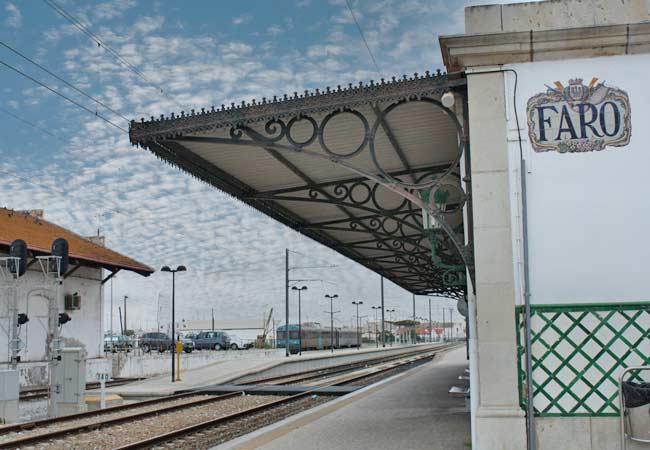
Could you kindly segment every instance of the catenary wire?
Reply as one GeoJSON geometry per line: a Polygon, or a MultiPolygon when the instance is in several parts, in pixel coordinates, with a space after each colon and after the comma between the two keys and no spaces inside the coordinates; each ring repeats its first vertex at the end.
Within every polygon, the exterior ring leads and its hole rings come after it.
{"type": "Polygon", "coordinates": [[[96,98],[85,92],[43,66],[9,45],[4,42],[0,41],[0,45],[4,47],[42,70],[63,83],[72,89],[118,116],[124,119],[127,123],[131,121],[128,118],[96,98]]]}
{"type": "Polygon", "coordinates": [[[0,107],[0,111],[1,111],[17,120],[26,124],[38,130],[43,132],[52,137],[53,137],[62,142],[66,142],[62,138],[46,129],[20,116],[12,112],[1,106],[0,107]]]}
{"type": "Polygon", "coordinates": [[[382,75],[376,60],[372,52],[366,39],[362,29],[350,4],[350,0],[346,0],[346,4],[350,12],[358,30],[361,37],[370,56],[376,71],[381,78],[382,75]]]}
{"type": "Polygon", "coordinates": [[[165,90],[150,79],[139,69],[128,61],[108,45],[98,36],[90,30],[78,19],[53,0],[43,0],[47,5],[64,18],[80,31],[85,34],[100,47],[103,48],[116,58],[120,63],[122,65],[146,82],[175,103],[177,106],[182,107],[181,105],[168,95],[165,90]]]}
{"type": "Polygon", "coordinates": [[[101,119],[107,123],[120,130],[128,134],[128,130],[116,124],[109,119],[94,111],[54,89],[42,82],[34,78],[26,73],[0,59],[0,64],[8,68],[35,83],[82,109],[91,114],[101,119]]]}

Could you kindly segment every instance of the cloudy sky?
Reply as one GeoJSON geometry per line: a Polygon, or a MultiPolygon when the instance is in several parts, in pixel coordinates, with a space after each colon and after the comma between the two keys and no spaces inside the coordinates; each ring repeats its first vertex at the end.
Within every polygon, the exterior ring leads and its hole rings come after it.
{"type": "MultiPolygon", "coordinates": [[[[259,318],[273,306],[276,320],[284,317],[284,248],[291,248],[291,266],[324,268],[292,270],[291,278],[311,280],[303,299],[304,319],[322,321],[325,317],[324,293],[339,293],[338,323],[349,324],[354,312],[350,301],[362,299],[367,307],[379,303],[379,276],[283,226],[128,144],[127,120],[161,114],[376,78],[374,67],[344,0],[250,0],[240,1],[56,0],[55,4],[78,19],[122,58],[123,62],[62,17],[46,0],[0,2],[0,40],[108,106],[106,110],[0,44],[0,60],[69,97],[87,110],[75,106],[0,63],[0,206],[16,209],[44,208],[47,219],[83,235],[105,234],[108,246],[158,269],[163,265],[185,264],[190,270],[177,279],[177,306],[179,316],[187,319],[208,318],[213,307],[218,319],[259,318]],[[94,115],[96,111],[113,124],[94,115]]],[[[442,68],[437,35],[463,33],[463,9],[469,2],[454,0],[351,0],[351,5],[384,77],[442,68]]],[[[170,279],[159,272],[148,278],[121,272],[113,284],[114,298],[130,297],[129,317],[145,328],[155,326],[158,304],[168,311],[170,279]]],[[[411,294],[386,282],[386,306],[396,308],[401,318],[411,314],[411,294]]],[[[433,309],[434,319],[455,302],[436,298],[433,309]]],[[[428,315],[427,298],[417,298],[417,315],[428,315]]]]}

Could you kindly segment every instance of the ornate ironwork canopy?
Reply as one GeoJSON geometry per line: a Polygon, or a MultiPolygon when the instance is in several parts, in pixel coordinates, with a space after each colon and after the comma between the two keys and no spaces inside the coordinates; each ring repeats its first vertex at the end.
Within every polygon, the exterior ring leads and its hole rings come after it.
{"type": "Polygon", "coordinates": [[[460,74],[427,74],[371,83],[292,95],[215,108],[131,123],[130,141],[149,150],[159,157],[298,231],[354,260],[416,294],[438,294],[460,299],[467,290],[466,274],[473,276],[471,237],[467,235],[464,217],[472,217],[468,185],[468,134],[465,118],[465,78],[460,74]],[[454,105],[444,106],[440,100],[443,93],[456,100],[454,105]]]}

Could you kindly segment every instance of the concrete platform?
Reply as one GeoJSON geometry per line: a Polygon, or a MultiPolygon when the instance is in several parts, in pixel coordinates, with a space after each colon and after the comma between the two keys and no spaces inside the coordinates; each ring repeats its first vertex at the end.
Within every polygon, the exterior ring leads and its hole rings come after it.
{"type": "Polygon", "coordinates": [[[391,450],[467,450],[471,447],[469,414],[465,409],[465,402],[463,398],[449,396],[448,391],[451,386],[459,384],[458,376],[462,375],[467,365],[464,347],[446,353],[431,362],[367,388],[361,390],[214,448],[213,450],[391,450]]]}
{"type": "MultiPolygon", "coordinates": [[[[143,398],[169,395],[179,391],[207,386],[220,385],[247,378],[254,380],[256,373],[263,377],[271,369],[275,369],[276,374],[292,373],[307,368],[320,368],[347,362],[351,360],[369,359],[388,353],[397,353],[425,347],[424,343],[419,345],[387,347],[383,349],[373,347],[358,349],[341,349],[334,352],[324,351],[304,352],[301,356],[293,355],[289,357],[277,356],[262,358],[241,358],[229,360],[222,360],[193,369],[180,371],[182,381],[172,383],[169,373],[126,385],[107,388],[107,393],[120,395],[125,398],[143,398]]],[[[438,346],[434,344],[430,347],[438,346]]]]}

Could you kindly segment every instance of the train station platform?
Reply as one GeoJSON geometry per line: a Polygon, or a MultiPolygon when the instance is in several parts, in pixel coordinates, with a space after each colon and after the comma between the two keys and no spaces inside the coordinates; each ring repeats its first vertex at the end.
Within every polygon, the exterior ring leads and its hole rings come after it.
{"type": "Polygon", "coordinates": [[[143,398],[170,395],[177,391],[214,385],[224,384],[247,377],[254,377],[257,373],[261,376],[282,374],[302,370],[325,367],[342,363],[367,359],[394,353],[408,352],[419,348],[434,347],[440,344],[419,344],[380,348],[370,347],[359,349],[338,349],[333,353],[329,351],[319,351],[305,352],[301,355],[279,356],[264,358],[247,358],[229,359],[215,362],[190,370],[181,370],[181,381],[171,382],[170,373],[161,375],[125,385],[108,388],[106,393],[119,395],[125,398],[143,398]]]}
{"type": "Polygon", "coordinates": [[[464,347],[442,354],[433,361],[369,387],[284,420],[214,448],[213,450],[361,450],[468,450],[470,446],[470,420],[463,398],[451,397],[448,393],[450,387],[459,384],[458,376],[463,374],[468,365],[464,347]]]}

